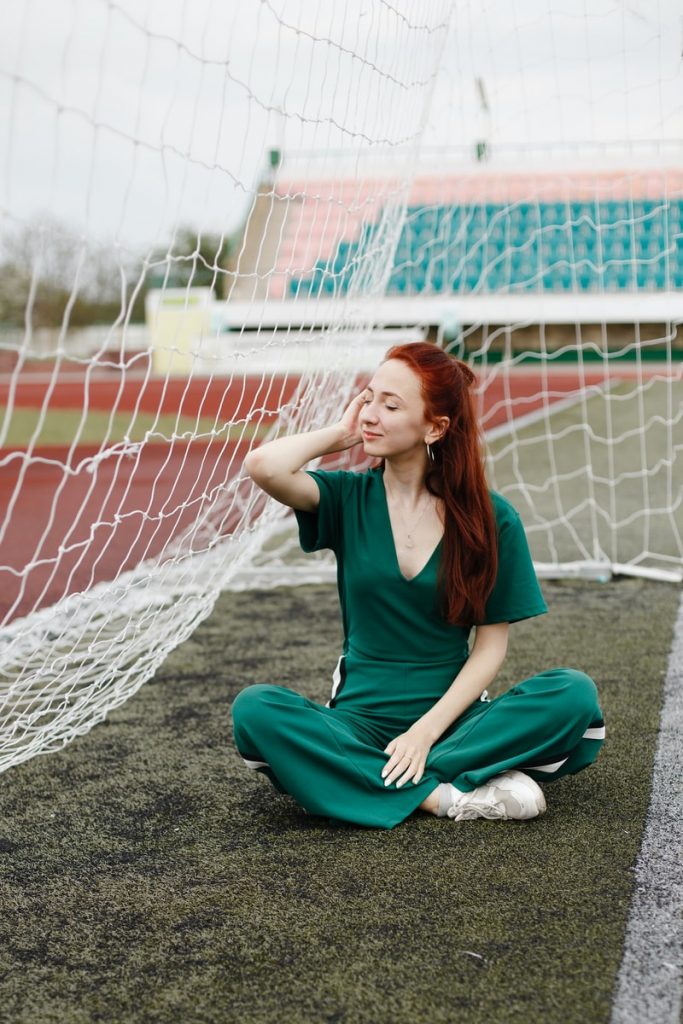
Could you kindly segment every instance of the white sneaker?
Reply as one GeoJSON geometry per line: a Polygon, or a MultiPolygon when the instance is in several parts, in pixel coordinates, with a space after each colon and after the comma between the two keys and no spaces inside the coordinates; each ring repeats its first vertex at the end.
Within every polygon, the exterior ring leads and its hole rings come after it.
{"type": "Polygon", "coordinates": [[[459,792],[456,787],[452,787],[455,795],[453,804],[447,809],[447,816],[457,821],[479,818],[492,819],[508,819],[527,820],[543,814],[546,810],[546,801],[541,787],[527,775],[517,770],[510,770],[492,778],[485,784],[468,793],[459,792]]]}

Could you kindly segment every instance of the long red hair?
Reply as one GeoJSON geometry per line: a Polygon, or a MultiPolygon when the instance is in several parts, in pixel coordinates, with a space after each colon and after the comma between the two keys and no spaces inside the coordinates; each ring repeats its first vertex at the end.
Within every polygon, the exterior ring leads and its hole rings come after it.
{"type": "Polygon", "coordinates": [[[485,476],[483,446],[471,388],[475,378],[471,368],[432,343],[418,342],[394,346],[385,353],[385,360],[400,359],[419,376],[427,421],[432,422],[441,417],[449,417],[449,425],[442,438],[431,445],[434,461],[429,461],[425,477],[427,490],[445,502],[445,528],[438,583],[442,598],[442,613],[448,622],[469,627],[483,621],[485,605],[494,585],[498,562],[495,516],[485,476]]]}

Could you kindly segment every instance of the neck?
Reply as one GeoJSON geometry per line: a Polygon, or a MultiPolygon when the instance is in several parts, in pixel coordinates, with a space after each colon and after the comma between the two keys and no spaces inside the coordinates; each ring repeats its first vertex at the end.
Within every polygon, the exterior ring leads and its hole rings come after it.
{"type": "Polygon", "coordinates": [[[428,460],[425,452],[389,458],[385,458],[384,473],[384,479],[393,493],[406,503],[416,503],[426,490],[424,482],[428,464],[428,460]]]}

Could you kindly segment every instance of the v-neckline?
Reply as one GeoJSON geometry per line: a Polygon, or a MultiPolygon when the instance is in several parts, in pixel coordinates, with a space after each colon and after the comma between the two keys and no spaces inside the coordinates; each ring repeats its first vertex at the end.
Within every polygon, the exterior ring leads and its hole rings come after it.
{"type": "Polygon", "coordinates": [[[381,467],[377,467],[379,482],[388,532],[389,543],[392,549],[396,569],[401,579],[407,583],[412,583],[425,572],[435,557],[443,542],[443,534],[427,560],[417,574],[409,578],[405,576],[401,569],[400,565],[389,511],[386,491],[384,483],[383,472],[381,467]]]}

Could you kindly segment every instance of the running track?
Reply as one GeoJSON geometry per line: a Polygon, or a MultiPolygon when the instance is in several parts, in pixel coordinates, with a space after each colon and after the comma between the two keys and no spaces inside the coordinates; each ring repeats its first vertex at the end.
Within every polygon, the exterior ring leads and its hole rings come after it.
{"type": "MultiPolygon", "coordinates": [[[[132,568],[144,559],[159,555],[172,539],[188,528],[237,474],[250,443],[194,440],[187,442],[149,443],[132,454],[118,454],[91,464],[99,446],[34,448],[28,464],[21,449],[0,449],[0,623],[7,622],[132,568]]],[[[231,381],[214,379],[169,380],[102,373],[90,376],[69,374],[55,380],[26,372],[15,386],[14,403],[16,407],[39,408],[47,398],[49,409],[82,409],[86,394],[90,409],[180,414],[186,417],[217,418],[219,424],[242,418],[267,425],[275,421],[279,406],[293,395],[299,379],[291,376],[263,381],[261,377],[246,377],[231,381]]],[[[542,407],[539,372],[516,372],[505,377],[493,373],[479,392],[479,414],[486,430],[502,424],[512,417],[525,415],[542,407]]],[[[555,371],[547,380],[551,401],[560,400],[579,388],[578,370],[555,371]]],[[[0,378],[0,407],[8,404],[11,378],[0,378]]],[[[219,524],[221,533],[229,534],[238,523],[234,512],[219,524]]],[[[582,384],[604,383],[603,369],[584,375],[582,384]]]]}

